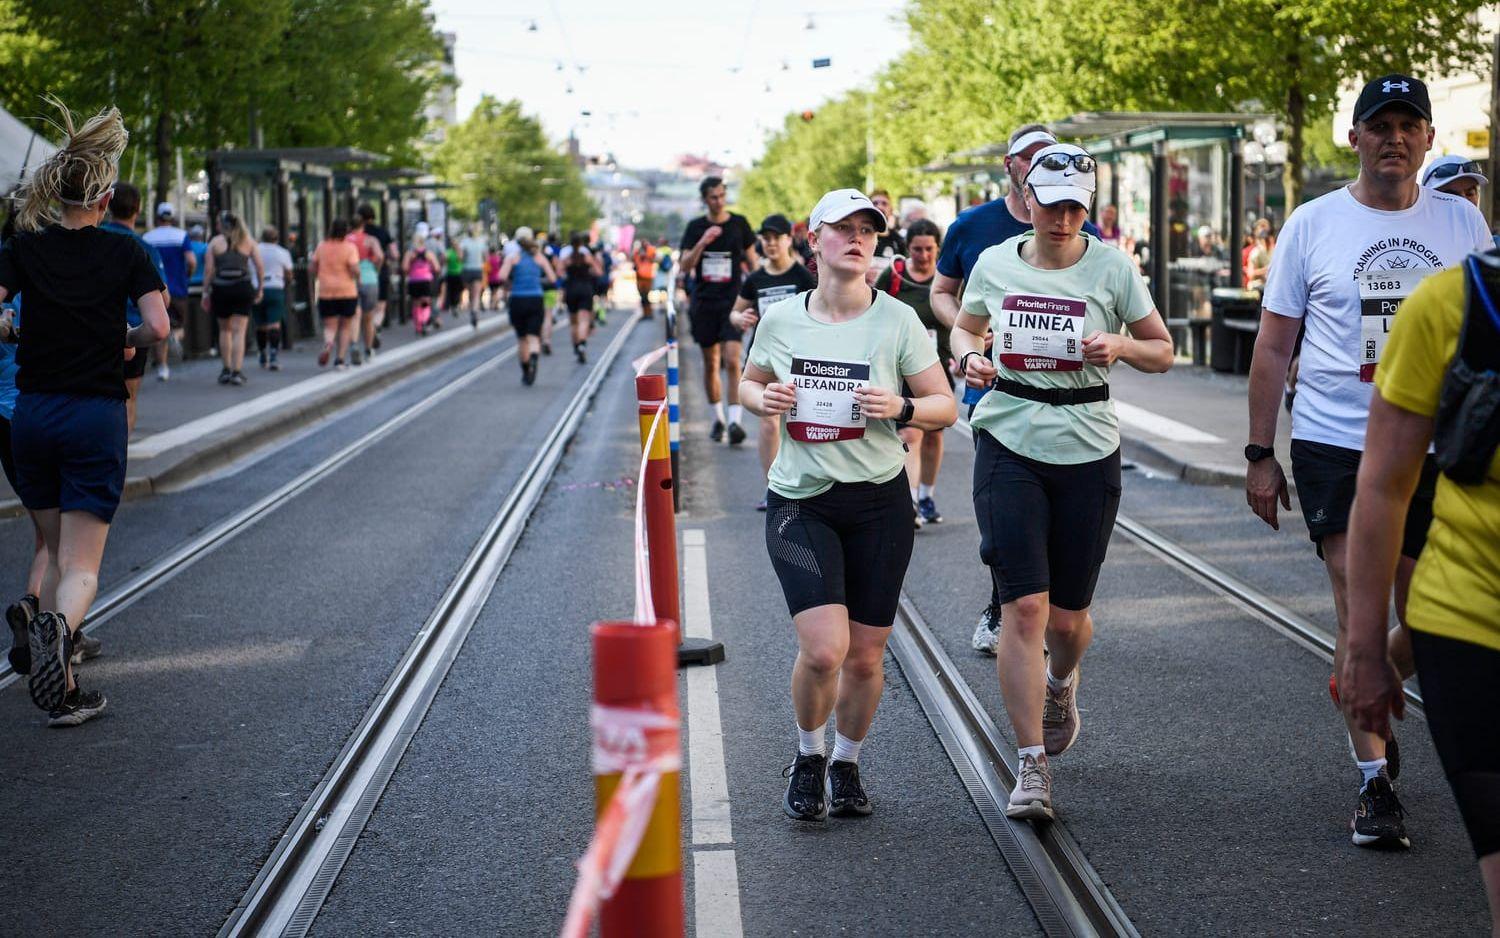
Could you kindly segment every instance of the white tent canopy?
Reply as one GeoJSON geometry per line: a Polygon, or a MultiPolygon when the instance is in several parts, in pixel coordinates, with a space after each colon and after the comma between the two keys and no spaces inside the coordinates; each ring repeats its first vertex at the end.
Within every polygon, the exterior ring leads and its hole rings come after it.
{"type": "Polygon", "coordinates": [[[18,119],[0,107],[0,194],[8,193],[39,163],[59,149],[39,133],[35,127],[18,119]]]}

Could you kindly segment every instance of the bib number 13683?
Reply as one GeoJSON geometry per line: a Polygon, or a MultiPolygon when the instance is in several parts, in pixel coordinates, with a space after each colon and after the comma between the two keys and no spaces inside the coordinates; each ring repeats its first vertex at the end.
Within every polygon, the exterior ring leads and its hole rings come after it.
{"type": "Polygon", "coordinates": [[[1423,278],[1435,271],[1433,267],[1420,267],[1394,271],[1364,271],[1357,274],[1361,311],[1359,345],[1356,357],[1360,367],[1360,381],[1369,383],[1373,381],[1376,368],[1383,353],[1397,309],[1423,278]]]}

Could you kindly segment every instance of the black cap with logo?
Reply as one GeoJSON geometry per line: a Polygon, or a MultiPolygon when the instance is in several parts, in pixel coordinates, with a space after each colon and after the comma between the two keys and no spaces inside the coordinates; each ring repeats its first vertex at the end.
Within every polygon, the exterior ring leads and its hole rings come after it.
{"type": "Polygon", "coordinates": [[[1419,80],[1402,74],[1391,74],[1369,81],[1360,94],[1354,107],[1354,121],[1359,122],[1367,121],[1382,109],[1392,105],[1403,105],[1431,122],[1432,109],[1426,84],[1419,80]]]}
{"type": "Polygon", "coordinates": [[[790,221],[783,214],[771,214],[764,219],[757,233],[763,234],[768,233],[780,235],[790,235],[793,229],[790,221]]]}

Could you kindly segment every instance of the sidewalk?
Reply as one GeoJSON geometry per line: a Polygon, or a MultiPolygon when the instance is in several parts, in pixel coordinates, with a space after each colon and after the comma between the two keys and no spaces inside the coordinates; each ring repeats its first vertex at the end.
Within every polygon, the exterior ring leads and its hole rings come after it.
{"type": "MultiPolygon", "coordinates": [[[[339,373],[316,364],[322,341],[311,338],[280,354],[281,372],[260,370],[252,331],[244,365],[248,384],[238,387],[216,383],[222,365],[217,358],[192,360],[173,365],[169,382],[157,381],[154,367],[149,367],[140,389],[137,423],[129,443],[125,499],[139,498],[167,484],[178,484],[218,468],[275,439],[293,433],[337,409],[378,392],[414,371],[467,350],[510,329],[504,313],[481,313],[477,331],[469,325],[466,312],[458,318],[446,317],[443,330],[418,340],[411,325],[388,324],[381,334],[382,347],[372,362],[339,373]]],[[[0,517],[13,517],[24,511],[7,482],[0,477],[0,517]]]]}
{"type": "MultiPolygon", "coordinates": [[[[1180,360],[1166,374],[1143,374],[1127,366],[1113,368],[1110,375],[1111,395],[1115,403],[1125,456],[1164,470],[1190,483],[1208,485],[1243,485],[1247,469],[1242,450],[1248,439],[1248,377],[1217,373],[1204,366],[1194,366],[1180,360]]],[[[1289,465],[1290,415],[1283,409],[1279,414],[1275,450],[1284,467],[1289,465]]]]}

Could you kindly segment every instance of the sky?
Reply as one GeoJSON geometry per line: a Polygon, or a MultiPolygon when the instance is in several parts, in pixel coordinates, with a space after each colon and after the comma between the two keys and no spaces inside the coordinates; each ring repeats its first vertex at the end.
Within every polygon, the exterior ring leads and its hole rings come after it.
{"type": "Polygon", "coordinates": [[[457,99],[459,118],[464,119],[483,94],[520,99],[526,112],[539,117],[554,141],[576,132],[585,154],[613,153],[623,167],[666,167],[678,153],[702,154],[723,164],[752,163],[787,113],[810,108],[864,82],[907,47],[900,0],[743,0],[739,3],[667,3],[590,0],[501,0],[432,0],[439,30],[456,34],[455,64],[460,82],[457,99]],[[830,67],[813,69],[814,58],[830,58],[830,67]]]}

